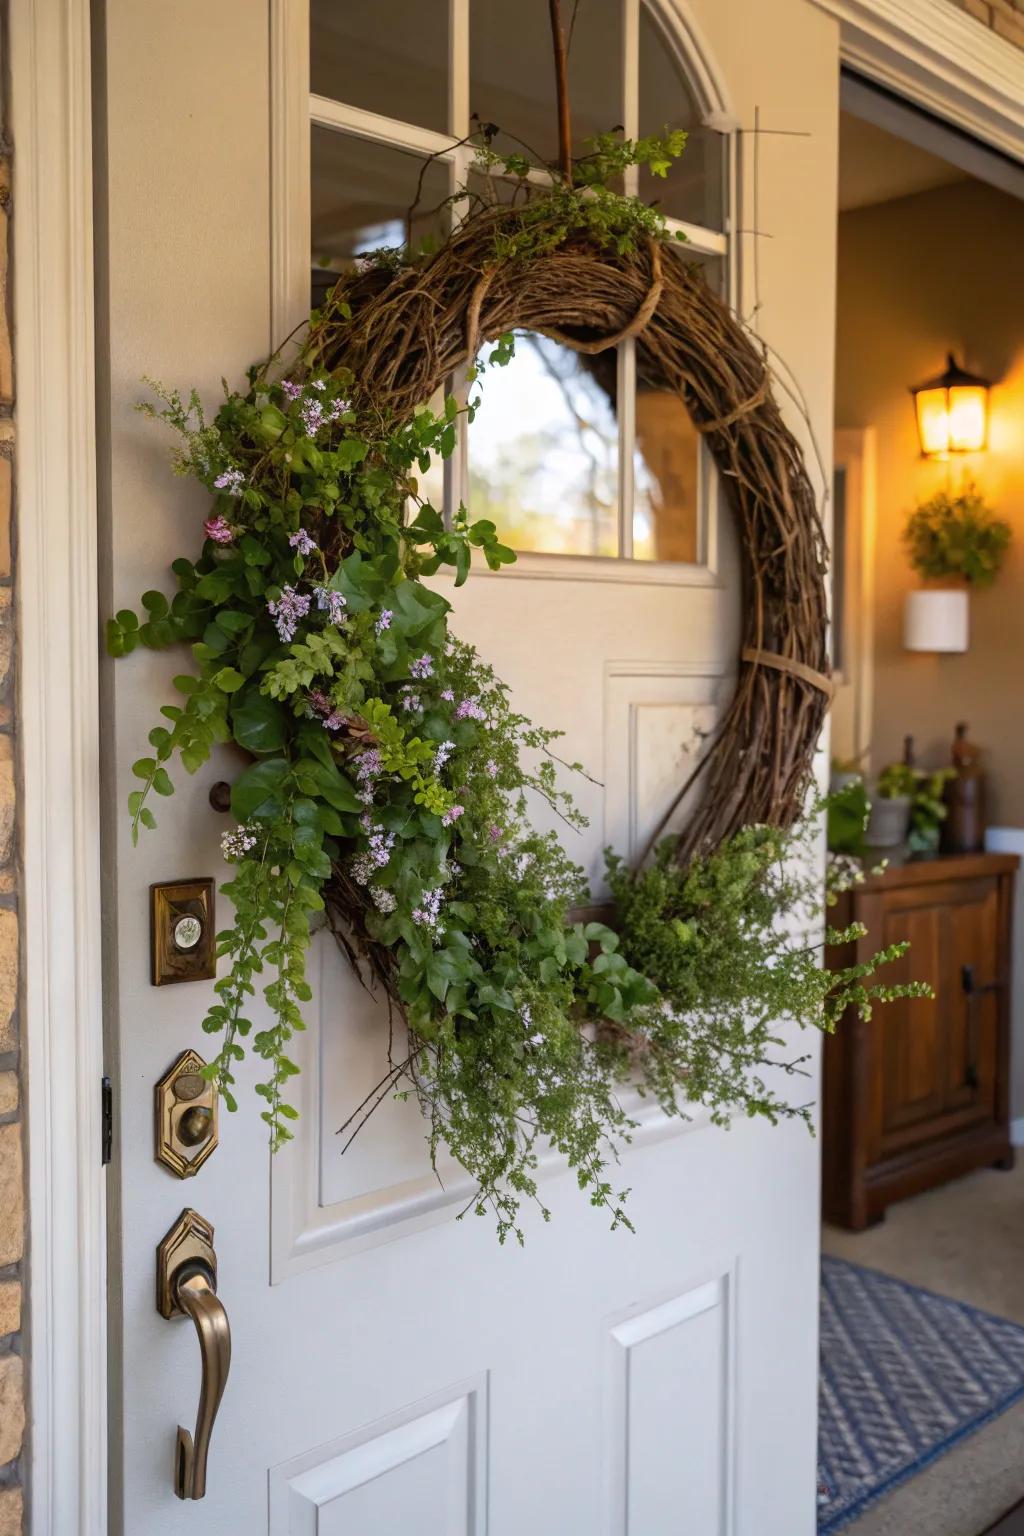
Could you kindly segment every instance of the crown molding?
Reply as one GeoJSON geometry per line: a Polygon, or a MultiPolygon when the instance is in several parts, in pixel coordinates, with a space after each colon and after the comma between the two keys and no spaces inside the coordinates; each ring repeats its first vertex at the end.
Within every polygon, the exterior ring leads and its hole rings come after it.
{"type": "Polygon", "coordinates": [[[845,65],[1013,158],[1024,161],[1024,51],[958,9],[953,0],[810,0],[816,7],[839,19],[841,57],[845,65]]]}

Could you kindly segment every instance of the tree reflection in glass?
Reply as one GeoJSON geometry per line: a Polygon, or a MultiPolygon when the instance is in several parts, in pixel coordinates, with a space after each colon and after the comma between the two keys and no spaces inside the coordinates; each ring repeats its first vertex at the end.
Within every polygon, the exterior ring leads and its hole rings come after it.
{"type": "Polygon", "coordinates": [[[638,349],[634,465],[633,555],[635,559],[691,563],[698,559],[698,532],[700,437],[680,396],[656,374],[638,349]]]}
{"type": "Polygon", "coordinates": [[[473,517],[493,519],[503,540],[523,551],[611,557],[618,555],[618,428],[615,399],[616,360],[614,351],[590,360],[551,339],[532,333],[517,333],[515,356],[505,367],[488,367],[479,387],[471,392],[481,403],[469,431],[469,494],[473,517]]]}

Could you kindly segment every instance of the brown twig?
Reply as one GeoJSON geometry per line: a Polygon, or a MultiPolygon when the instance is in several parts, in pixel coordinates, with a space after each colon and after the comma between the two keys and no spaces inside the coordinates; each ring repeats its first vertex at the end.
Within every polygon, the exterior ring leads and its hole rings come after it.
{"type": "MultiPolygon", "coordinates": [[[[678,394],[710,447],[738,532],[743,596],[736,688],[701,759],[693,811],[677,840],[677,858],[685,864],[752,821],[790,826],[802,810],[809,768],[828,703],[824,691],[799,673],[827,674],[824,542],[816,497],[800,446],[780,415],[764,350],[707,284],[700,269],[657,245],[617,253],[579,236],[532,258],[527,282],[520,264],[496,261],[494,251],[519,232],[520,208],[497,204],[473,213],[432,258],[395,273],[372,268],[345,277],[336,291],[339,302],[326,305],[311,350],[325,366],[350,368],[357,379],[355,408],[372,419],[407,419],[486,342],[508,331],[556,332],[564,343],[588,354],[600,350],[603,341],[626,330],[636,334],[639,387],[678,394]],[[753,659],[760,652],[794,663],[789,672],[753,659]]],[[[343,910],[360,895],[350,887],[337,905],[343,910]]],[[[669,814],[675,811],[691,786],[683,786],[669,814]]]]}
{"type": "Polygon", "coordinates": [[[559,161],[562,177],[566,185],[571,185],[573,180],[571,134],[571,123],[568,84],[568,57],[565,34],[561,14],[560,0],[549,0],[549,11],[555,66],[556,92],[558,119],[559,161]]]}

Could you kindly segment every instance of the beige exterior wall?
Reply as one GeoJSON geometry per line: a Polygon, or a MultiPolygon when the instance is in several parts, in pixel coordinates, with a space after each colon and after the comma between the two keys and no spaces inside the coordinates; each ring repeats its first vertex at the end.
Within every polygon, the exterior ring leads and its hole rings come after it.
{"type": "Polygon", "coordinates": [[[998,34],[1019,47],[1024,48],[1024,0],[950,0],[959,7],[998,34]]]}
{"type": "Polygon", "coordinates": [[[22,1457],[26,1421],[22,1351],[22,1294],[25,1235],[22,1111],[17,998],[18,978],[17,850],[15,820],[15,775],[12,574],[13,415],[14,387],[8,279],[11,166],[10,148],[5,123],[0,129],[0,1536],[16,1536],[23,1528],[22,1457]]]}
{"type": "Polygon", "coordinates": [[[969,720],[972,739],[984,748],[990,777],[990,822],[1024,826],[1024,712],[1021,708],[1021,659],[1024,655],[1024,310],[1020,282],[1020,253],[1024,245],[1024,203],[979,183],[966,182],[842,215],[839,238],[836,426],[875,427],[877,438],[877,521],[874,701],[871,760],[875,770],[899,755],[905,733],[915,735],[923,762],[945,763],[957,719],[969,720]],[[900,538],[908,509],[964,471],[920,459],[909,386],[941,369],[949,347],[965,365],[998,381],[991,394],[990,449],[967,462],[983,494],[1013,526],[1015,538],[1003,571],[992,589],[971,594],[971,648],[963,655],[912,654],[901,647],[904,595],[919,583],[905,557],[900,538]]]}

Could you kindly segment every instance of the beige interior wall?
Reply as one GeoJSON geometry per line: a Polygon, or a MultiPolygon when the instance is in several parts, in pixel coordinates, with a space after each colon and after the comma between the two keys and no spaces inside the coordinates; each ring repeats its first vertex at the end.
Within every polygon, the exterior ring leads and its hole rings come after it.
{"type": "Polygon", "coordinates": [[[989,820],[996,825],[1024,825],[1024,282],[1024,203],[971,180],[839,216],[836,426],[877,428],[877,529],[874,704],[871,760],[874,771],[900,753],[905,733],[915,735],[921,761],[944,763],[957,719],[969,720],[972,738],[985,748],[990,780],[989,820]],[[971,596],[971,649],[962,655],[911,654],[902,649],[903,596],[919,582],[908,565],[899,539],[909,508],[967,470],[1014,531],[1015,541],[995,587],[971,596]],[[990,449],[950,468],[920,459],[909,385],[941,370],[950,347],[961,363],[998,381],[991,394],[990,449]]]}

